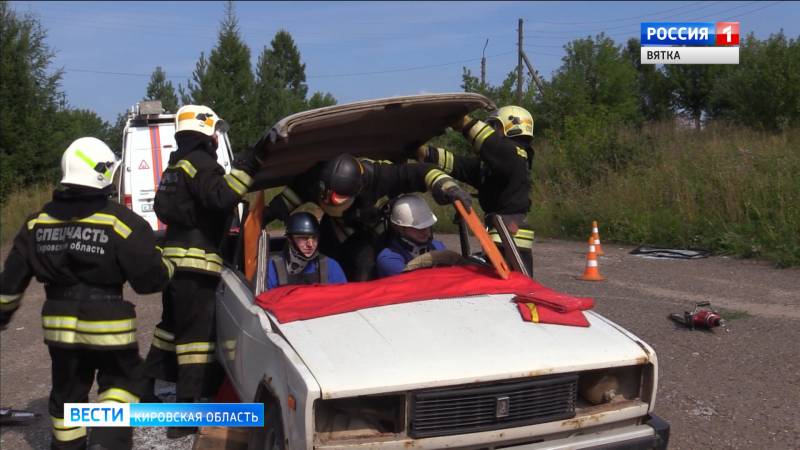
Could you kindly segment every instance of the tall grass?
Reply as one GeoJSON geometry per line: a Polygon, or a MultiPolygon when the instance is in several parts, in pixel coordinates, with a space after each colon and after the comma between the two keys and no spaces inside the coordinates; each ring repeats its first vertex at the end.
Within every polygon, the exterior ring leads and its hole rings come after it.
{"type": "Polygon", "coordinates": [[[534,208],[529,218],[539,235],[584,238],[589,234],[591,220],[599,220],[603,239],[635,244],[706,248],[718,253],[769,259],[782,266],[800,265],[800,130],[792,130],[779,135],[767,134],[725,126],[714,126],[701,131],[682,129],[663,124],[646,128],[640,133],[621,134],[621,145],[635,146],[641,155],[637,160],[614,172],[606,166],[594,166],[588,186],[566,166],[563,146],[557,143],[546,144],[538,151],[533,194],[534,208]]]}
{"type": "Polygon", "coordinates": [[[10,241],[16,235],[26,218],[37,211],[52,198],[52,193],[54,189],[54,185],[34,185],[12,193],[7,196],[0,207],[0,242],[3,246],[10,245],[10,241]]]}

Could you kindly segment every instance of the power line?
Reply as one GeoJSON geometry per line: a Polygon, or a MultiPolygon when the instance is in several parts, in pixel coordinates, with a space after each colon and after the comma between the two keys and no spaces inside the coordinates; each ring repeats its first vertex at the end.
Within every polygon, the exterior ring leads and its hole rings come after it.
{"type": "MultiPolygon", "coordinates": [[[[600,24],[612,22],[620,22],[651,17],[667,13],[694,6],[692,3],[688,5],[683,5],[678,7],[665,10],[657,11],[642,15],[623,18],[592,21],[578,22],[568,22],[546,21],[531,21],[531,23],[554,25],[581,25],[600,24]]],[[[717,4],[721,2],[713,2],[717,4]]]]}
{"type": "MultiPolygon", "coordinates": [[[[695,9],[678,14],[674,14],[659,18],[649,16],[653,19],[666,20],[685,17],[686,15],[698,13],[700,11],[713,7],[722,2],[715,2],[704,5],[702,5],[695,9]]],[[[570,32],[562,30],[532,30],[532,33],[568,38],[575,35],[574,31],[570,32]]],[[[630,29],[635,22],[631,22],[631,24],[612,26],[591,29],[579,30],[583,33],[589,33],[606,32],[611,30],[630,29]]],[[[730,11],[747,7],[760,2],[758,1],[752,1],[747,3],[708,14],[710,16],[718,16],[730,11]]],[[[700,20],[698,19],[690,19],[689,21],[700,20]]]]}
{"type": "Polygon", "coordinates": [[[759,1],[753,1],[748,3],[731,8],[727,9],[723,11],[719,11],[715,13],[702,16],[698,16],[688,20],[691,21],[698,21],[704,19],[708,17],[718,17],[723,20],[731,16],[725,16],[725,14],[735,10],[745,8],[761,2],[759,1]]]}
{"type": "MultiPolygon", "coordinates": [[[[64,72],[73,72],[86,73],[106,75],[125,76],[147,77],[151,77],[152,74],[138,73],[126,72],[104,71],[76,68],[72,68],[64,67],[64,72]]],[[[182,79],[189,78],[189,76],[181,75],[169,75],[164,78],[177,79],[182,79]]]]}
{"type": "MultiPolygon", "coordinates": [[[[471,58],[467,59],[436,64],[391,69],[376,71],[313,75],[306,76],[309,79],[316,79],[350,77],[396,73],[423,70],[478,61],[482,58],[471,58]]],[[[102,75],[143,77],[149,77],[153,74],[128,72],[94,70],[90,69],[64,67],[65,72],[71,72],[88,73],[102,75]]],[[[549,44],[531,44],[524,47],[533,55],[542,56],[562,57],[562,55],[532,50],[529,50],[534,47],[564,47],[563,45],[549,44]]],[[[728,19],[740,18],[784,2],[779,0],[739,14],[734,16],[727,16],[728,19]]],[[[603,34],[609,38],[630,37],[631,33],[626,32],[603,34]]],[[[517,49],[488,56],[485,58],[493,58],[510,54],[517,52],[517,49]]],[[[188,79],[191,75],[166,75],[167,79],[188,79]]],[[[559,39],[554,37],[543,37],[527,34],[524,36],[536,39],[559,39]]],[[[754,1],[728,10],[739,9],[761,2],[754,1]]],[[[566,38],[574,38],[574,34],[566,38]]],[[[721,13],[713,13],[717,15],[721,13]]]]}
{"type": "Polygon", "coordinates": [[[526,49],[526,53],[537,56],[545,56],[560,57],[564,56],[562,53],[562,55],[544,52],[537,51],[533,50],[530,50],[531,46],[527,44],[524,48],[526,49]]]}
{"type": "MultiPolygon", "coordinates": [[[[538,40],[556,40],[561,39],[570,40],[581,39],[584,37],[578,37],[574,33],[562,35],[564,37],[546,36],[541,36],[537,34],[529,34],[525,37],[538,40]]],[[[604,30],[600,31],[607,37],[615,39],[635,37],[638,37],[638,31],[622,32],[608,33],[604,30]]],[[[783,1],[777,1],[749,11],[745,11],[740,14],[733,16],[725,16],[721,18],[732,19],[743,17],[753,13],[776,5],[783,1]]],[[[746,8],[755,4],[764,3],[759,1],[753,1],[748,3],[725,10],[729,12],[736,9],[746,8]]],[[[722,10],[708,15],[712,16],[721,16],[725,13],[722,10]]],[[[706,17],[696,17],[687,21],[699,21],[706,17]]],[[[591,36],[591,31],[583,31],[584,36],[591,36]]],[[[540,33],[540,31],[536,31],[533,33],[540,33]]],[[[549,47],[554,44],[548,44],[549,47]]]]}
{"type": "MultiPolygon", "coordinates": [[[[329,78],[359,76],[404,72],[428,69],[472,62],[480,60],[480,58],[467,59],[436,64],[419,66],[390,69],[378,71],[343,73],[335,74],[309,75],[307,79],[316,78],[329,78]]],[[[149,77],[153,74],[144,73],[109,71],[96,70],[80,68],[74,68],[64,67],[65,72],[71,72],[88,73],[102,75],[122,76],[145,77],[149,77]]],[[[166,78],[171,79],[188,79],[190,75],[167,75],[166,78]]],[[[516,51],[509,51],[487,56],[485,58],[493,58],[510,54],[516,51]]],[[[545,55],[550,55],[545,53],[532,52],[532,54],[545,55]]]]}
{"type": "Polygon", "coordinates": [[[737,15],[730,17],[731,19],[743,17],[745,16],[764,9],[774,6],[780,3],[784,3],[781,1],[776,1],[771,4],[766,5],[756,9],[737,15]]]}
{"type": "MultiPolygon", "coordinates": [[[[402,72],[421,70],[471,62],[478,61],[482,58],[472,58],[468,59],[437,64],[404,68],[390,69],[380,71],[360,72],[334,74],[318,75],[310,75],[306,78],[330,78],[356,76],[373,75],[402,72]]],[[[515,50],[487,56],[486,58],[492,58],[506,55],[517,52],[515,50]]]]}

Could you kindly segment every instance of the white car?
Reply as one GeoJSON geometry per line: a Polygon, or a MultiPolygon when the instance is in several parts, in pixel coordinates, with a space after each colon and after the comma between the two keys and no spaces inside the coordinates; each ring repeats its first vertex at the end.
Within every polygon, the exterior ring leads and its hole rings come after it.
{"type": "MultiPolygon", "coordinates": [[[[465,297],[438,299],[425,288],[425,271],[418,271],[419,301],[370,308],[316,318],[282,323],[254,302],[256,293],[242,273],[240,258],[231,257],[223,271],[217,299],[218,329],[217,355],[241,401],[265,403],[265,427],[251,432],[250,449],[437,449],[441,448],[486,449],[666,448],[670,425],[652,414],[657,389],[658,369],[656,354],[648,344],[599,314],[586,310],[589,328],[523,322],[509,294],[484,294],[476,291],[465,297]]],[[[380,159],[403,159],[409,150],[442,132],[454,118],[477,109],[494,107],[488,99],[475,94],[460,93],[391,98],[330,107],[296,114],[279,122],[261,141],[269,153],[267,166],[253,188],[279,185],[314,163],[344,151],[380,159]]]]}

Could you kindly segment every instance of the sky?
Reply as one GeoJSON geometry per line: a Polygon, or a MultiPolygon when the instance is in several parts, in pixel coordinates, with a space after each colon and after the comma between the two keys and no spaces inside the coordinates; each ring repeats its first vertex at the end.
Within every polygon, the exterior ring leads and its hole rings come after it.
{"type": "MultiPolygon", "coordinates": [[[[291,33],[305,63],[309,93],[316,91],[330,92],[340,103],[399,95],[461,91],[462,66],[479,76],[481,55],[486,44],[487,82],[498,85],[517,64],[517,20],[523,19],[523,47],[536,70],[547,79],[560,67],[566,42],[603,32],[620,44],[639,35],[641,21],[740,21],[742,36],[751,32],[762,39],[782,29],[791,39],[800,37],[800,2],[767,1],[651,2],[365,2],[234,2],[243,41],[249,46],[254,68],[259,54],[281,28],[291,33]]],[[[208,55],[215,45],[225,6],[223,1],[165,2],[38,2],[14,1],[10,4],[19,13],[33,13],[48,33],[47,43],[56,53],[52,67],[65,69],[61,87],[70,106],[93,110],[109,123],[144,96],[149,78],[156,66],[161,66],[175,86],[186,84],[202,51],[208,55]]]]}

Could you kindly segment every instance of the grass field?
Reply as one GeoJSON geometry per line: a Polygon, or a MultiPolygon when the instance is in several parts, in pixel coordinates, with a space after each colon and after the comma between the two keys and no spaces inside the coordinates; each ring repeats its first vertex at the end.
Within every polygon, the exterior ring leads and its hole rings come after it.
{"type": "Polygon", "coordinates": [[[603,166],[596,167],[591,184],[581,183],[565,166],[561,147],[545,145],[537,154],[533,192],[534,208],[529,218],[539,235],[581,238],[588,236],[592,219],[600,222],[602,238],[623,243],[702,248],[735,256],[765,258],[783,266],[800,265],[800,129],[777,135],[772,135],[726,127],[714,127],[703,131],[674,129],[661,126],[644,129],[641,134],[624,137],[623,145],[635,145],[642,157],[620,170],[612,171],[603,166]]]}
{"type": "Polygon", "coordinates": [[[10,240],[16,235],[26,218],[38,210],[51,199],[54,186],[50,185],[35,185],[22,190],[14,192],[4,200],[0,209],[0,243],[6,244],[10,240]]]}

